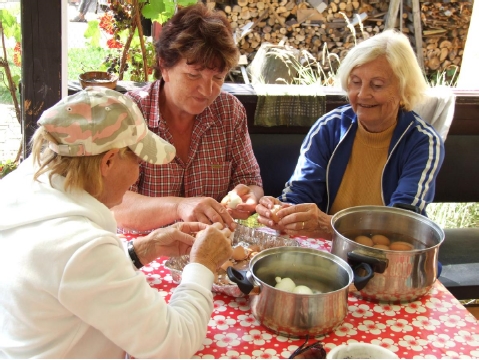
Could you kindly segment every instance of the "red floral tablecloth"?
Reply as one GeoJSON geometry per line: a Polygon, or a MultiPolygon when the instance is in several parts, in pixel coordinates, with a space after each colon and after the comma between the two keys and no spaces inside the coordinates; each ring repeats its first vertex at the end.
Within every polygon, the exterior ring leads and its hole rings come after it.
{"type": "MultiPolygon", "coordinates": [[[[349,312],[343,323],[330,333],[315,338],[323,343],[327,350],[344,343],[362,342],[380,345],[394,352],[401,358],[479,358],[479,323],[467,310],[440,282],[437,280],[430,292],[416,301],[405,303],[370,302],[358,298],[350,294],[348,301],[349,312]]],[[[289,338],[275,334],[257,322],[250,311],[247,296],[236,298],[221,294],[214,294],[214,310],[209,323],[207,336],[202,347],[193,358],[287,358],[305,340],[289,338]]],[[[173,283],[170,272],[163,265],[167,258],[160,258],[141,269],[151,286],[157,289],[168,301],[177,284],[173,283]]],[[[330,241],[297,237],[302,246],[330,251],[330,241]]]]}

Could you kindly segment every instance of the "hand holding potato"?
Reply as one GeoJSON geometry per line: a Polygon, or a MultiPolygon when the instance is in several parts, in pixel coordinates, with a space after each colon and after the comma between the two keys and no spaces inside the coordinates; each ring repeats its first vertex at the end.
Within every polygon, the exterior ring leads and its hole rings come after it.
{"type": "Polygon", "coordinates": [[[239,184],[232,190],[222,199],[221,204],[225,207],[227,211],[233,218],[238,219],[246,219],[254,213],[256,206],[258,202],[258,194],[262,194],[262,189],[256,186],[248,186],[243,184],[239,184]]]}
{"type": "Polygon", "coordinates": [[[256,207],[256,211],[258,214],[258,222],[269,227],[277,230],[281,230],[278,224],[281,219],[282,214],[281,210],[291,205],[284,203],[273,197],[269,196],[265,196],[260,199],[259,203],[256,207]]]}
{"type": "Polygon", "coordinates": [[[228,228],[219,223],[216,223],[201,231],[196,235],[196,239],[190,252],[190,263],[199,263],[207,267],[214,273],[220,268],[223,263],[231,257],[233,251],[230,238],[231,232],[228,228]]]}

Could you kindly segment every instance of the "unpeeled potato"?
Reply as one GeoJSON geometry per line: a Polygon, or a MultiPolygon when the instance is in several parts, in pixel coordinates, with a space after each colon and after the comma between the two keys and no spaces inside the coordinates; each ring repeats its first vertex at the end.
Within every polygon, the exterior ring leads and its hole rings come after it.
{"type": "Polygon", "coordinates": [[[360,244],[367,246],[371,246],[371,248],[374,244],[371,238],[368,237],[363,235],[362,235],[355,237],[355,241],[360,244]]]}
{"type": "Polygon", "coordinates": [[[390,248],[391,250],[402,251],[409,251],[414,249],[413,245],[409,243],[401,241],[398,241],[391,243],[390,248]]]}
{"type": "Polygon", "coordinates": [[[249,255],[249,251],[243,247],[242,246],[238,246],[234,248],[233,249],[232,258],[237,261],[246,259],[249,255]]]}
{"type": "Polygon", "coordinates": [[[379,234],[375,234],[377,235],[373,235],[371,239],[372,239],[373,243],[377,245],[390,245],[390,240],[386,236],[379,234]]]}

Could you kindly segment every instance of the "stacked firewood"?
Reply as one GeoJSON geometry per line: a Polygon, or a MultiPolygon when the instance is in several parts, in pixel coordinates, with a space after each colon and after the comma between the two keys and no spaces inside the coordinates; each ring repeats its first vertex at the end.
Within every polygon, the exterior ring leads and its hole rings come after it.
{"type": "MultiPolygon", "coordinates": [[[[238,45],[242,54],[252,58],[263,42],[288,45],[300,50],[308,50],[319,62],[324,56],[325,52],[337,54],[340,60],[345,56],[349,49],[359,42],[385,29],[385,20],[389,5],[389,0],[312,0],[305,1],[291,0],[218,0],[206,4],[224,12],[233,27],[238,45]]],[[[426,71],[443,69],[452,64],[460,65],[472,8],[471,2],[453,2],[456,0],[442,0],[448,3],[421,3],[421,16],[423,31],[423,49],[426,71]]],[[[412,26],[412,7],[406,2],[394,26],[411,35],[415,32],[412,26]]]]}
{"type": "MultiPolygon", "coordinates": [[[[472,2],[421,2],[421,19],[423,43],[423,52],[425,69],[427,73],[446,71],[460,66],[464,49],[469,26],[472,10],[472,2]]],[[[411,29],[411,24],[408,20],[407,28],[411,29]]],[[[405,10],[409,10],[408,5],[405,10]]]]}

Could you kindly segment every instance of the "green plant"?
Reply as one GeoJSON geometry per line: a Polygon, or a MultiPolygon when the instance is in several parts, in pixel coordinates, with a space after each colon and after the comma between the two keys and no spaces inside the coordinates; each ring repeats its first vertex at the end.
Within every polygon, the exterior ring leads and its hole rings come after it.
{"type": "Polygon", "coordinates": [[[121,81],[128,70],[132,81],[148,81],[149,76],[152,72],[155,51],[151,39],[143,35],[141,18],[148,19],[162,24],[172,16],[178,6],[184,6],[195,3],[197,0],[163,0],[159,1],[143,0],[110,0],[110,7],[101,18],[100,22],[94,21],[90,22],[84,37],[91,39],[90,43],[91,47],[99,47],[100,31],[107,33],[110,37],[107,42],[107,46],[112,49],[121,49],[117,53],[109,55],[105,60],[106,71],[118,73],[121,81]]]}
{"type": "Polygon", "coordinates": [[[0,161],[0,179],[1,179],[9,173],[16,169],[18,165],[18,163],[14,161],[8,160],[4,162],[2,161],[0,161]]]}
{"type": "Polygon", "coordinates": [[[2,49],[0,53],[0,66],[2,69],[0,75],[2,87],[1,96],[2,100],[10,95],[8,103],[13,103],[17,114],[17,117],[20,121],[20,108],[18,102],[19,95],[18,90],[18,85],[20,77],[21,67],[21,30],[20,25],[17,20],[17,15],[14,8],[11,13],[8,9],[0,9],[0,38],[2,49]],[[6,39],[14,39],[16,44],[14,50],[7,49],[5,42],[6,39]]]}
{"type": "Polygon", "coordinates": [[[457,82],[459,73],[459,67],[455,65],[451,65],[444,70],[435,72],[429,75],[426,80],[431,87],[439,86],[443,86],[456,87],[457,82]]]}

